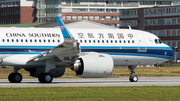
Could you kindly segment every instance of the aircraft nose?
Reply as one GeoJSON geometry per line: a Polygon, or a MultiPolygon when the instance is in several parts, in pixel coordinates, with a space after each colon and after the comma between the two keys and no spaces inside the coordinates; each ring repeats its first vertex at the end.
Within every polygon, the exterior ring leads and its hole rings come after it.
{"type": "Polygon", "coordinates": [[[168,53],[168,57],[169,56],[173,57],[174,56],[174,52],[172,48],[171,49],[168,53]]]}

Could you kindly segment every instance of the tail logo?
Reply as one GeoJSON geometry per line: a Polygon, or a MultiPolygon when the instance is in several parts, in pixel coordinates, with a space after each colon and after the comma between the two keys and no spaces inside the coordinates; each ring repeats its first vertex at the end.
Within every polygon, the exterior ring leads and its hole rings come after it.
{"type": "Polygon", "coordinates": [[[63,26],[62,26],[60,27],[62,31],[65,27],[63,26]]]}

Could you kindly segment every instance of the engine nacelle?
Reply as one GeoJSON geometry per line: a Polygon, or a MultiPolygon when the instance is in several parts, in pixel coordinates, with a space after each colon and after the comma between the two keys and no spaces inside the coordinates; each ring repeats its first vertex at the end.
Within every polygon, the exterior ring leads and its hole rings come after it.
{"type": "Polygon", "coordinates": [[[87,55],[80,56],[79,60],[77,60],[74,64],[73,70],[76,71],[76,74],[81,77],[88,77],[97,78],[106,77],[110,76],[112,72],[114,67],[114,63],[112,57],[110,55],[106,54],[92,53],[90,53],[87,55]]]}

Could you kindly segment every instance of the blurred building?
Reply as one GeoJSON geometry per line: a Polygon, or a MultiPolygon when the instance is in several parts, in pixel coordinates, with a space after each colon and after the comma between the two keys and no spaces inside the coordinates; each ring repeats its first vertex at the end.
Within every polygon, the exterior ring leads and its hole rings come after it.
{"type": "Polygon", "coordinates": [[[88,19],[89,20],[103,24],[111,26],[114,26],[119,27],[119,10],[121,9],[125,9],[140,8],[144,7],[163,6],[167,6],[176,5],[180,4],[180,2],[177,0],[62,0],[62,13],[64,22],[68,22],[82,20],[88,19]]]}
{"type": "Polygon", "coordinates": [[[55,21],[55,16],[60,16],[62,15],[61,8],[61,0],[1,0],[0,3],[0,24],[10,24],[25,23],[42,22],[51,22],[55,21]]]}
{"type": "Polygon", "coordinates": [[[175,59],[175,61],[180,59],[180,53],[179,55],[180,49],[180,6],[165,6],[161,7],[157,6],[155,7],[150,7],[152,8],[146,7],[148,8],[129,9],[124,9],[120,11],[120,28],[128,28],[128,25],[135,29],[138,29],[150,32],[158,36],[163,42],[172,47],[172,48],[175,52],[174,61],[175,59]]]}
{"type": "Polygon", "coordinates": [[[167,6],[176,5],[180,4],[180,1],[176,0],[1,0],[0,3],[0,24],[7,24],[22,23],[43,22],[52,22],[56,21],[55,16],[62,16],[64,22],[72,22],[82,20],[91,20],[91,21],[100,23],[106,25],[112,26],[119,27],[119,10],[122,9],[142,8],[143,7],[163,6],[167,6]]]}
{"type": "Polygon", "coordinates": [[[34,2],[30,0],[26,1],[27,0],[1,0],[0,3],[0,24],[9,24],[24,23],[30,23],[35,22],[35,6],[33,4],[34,2]]]}

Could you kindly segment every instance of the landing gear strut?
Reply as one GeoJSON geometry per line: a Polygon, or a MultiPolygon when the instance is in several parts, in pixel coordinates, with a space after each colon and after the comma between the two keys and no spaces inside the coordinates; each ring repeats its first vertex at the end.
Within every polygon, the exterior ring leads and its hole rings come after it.
{"type": "Polygon", "coordinates": [[[14,73],[11,73],[8,77],[9,82],[12,83],[20,83],[22,80],[22,75],[19,73],[16,72],[21,68],[15,67],[14,68],[14,73]]]}
{"type": "Polygon", "coordinates": [[[130,82],[137,82],[138,80],[138,76],[134,75],[135,73],[135,71],[134,71],[136,68],[136,66],[128,66],[128,68],[131,73],[130,72],[130,77],[129,78],[130,82]]]}
{"type": "Polygon", "coordinates": [[[39,82],[42,83],[51,83],[53,79],[53,76],[49,73],[50,71],[51,70],[56,68],[55,61],[54,59],[48,59],[47,61],[46,59],[45,73],[41,73],[38,78],[39,82]]]}

